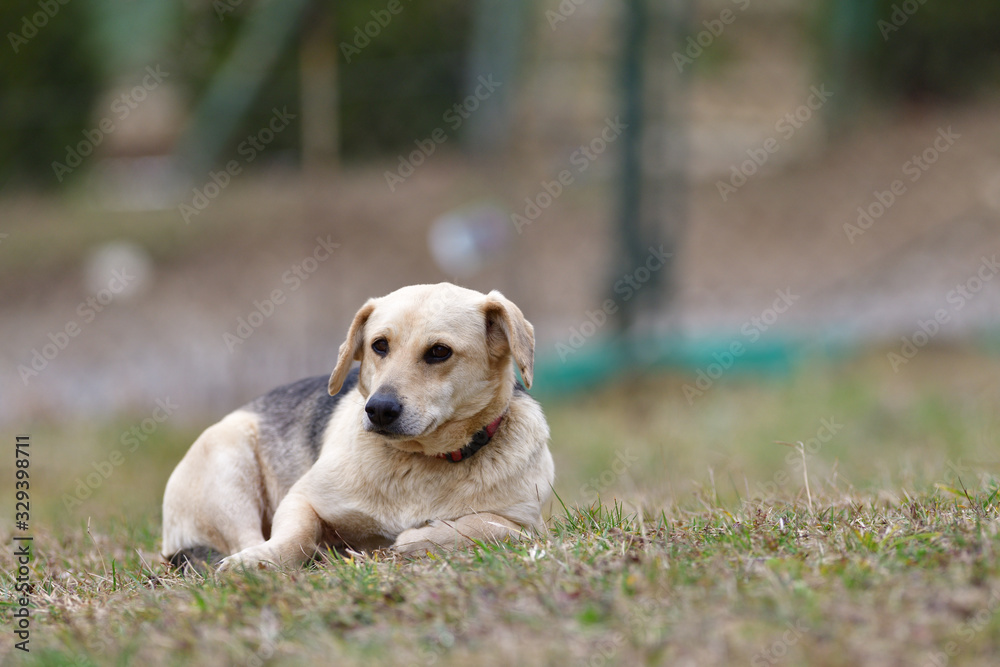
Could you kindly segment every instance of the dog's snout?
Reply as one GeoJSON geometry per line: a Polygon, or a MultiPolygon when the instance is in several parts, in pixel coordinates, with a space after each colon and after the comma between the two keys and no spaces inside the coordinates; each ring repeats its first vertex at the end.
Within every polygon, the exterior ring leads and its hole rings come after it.
{"type": "Polygon", "coordinates": [[[386,428],[393,424],[399,417],[403,410],[403,406],[393,394],[380,392],[376,392],[369,399],[366,404],[365,409],[369,419],[377,428],[386,428]]]}

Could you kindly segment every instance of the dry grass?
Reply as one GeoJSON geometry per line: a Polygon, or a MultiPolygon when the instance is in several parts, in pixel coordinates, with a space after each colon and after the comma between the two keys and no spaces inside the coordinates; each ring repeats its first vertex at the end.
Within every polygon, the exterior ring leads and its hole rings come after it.
{"type": "MultiPolygon", "coordinates": [[[[386,553],[333,558],[311,570],[181,579],[155,561],[162,482],[193,433],[166,426],[82,505],[66,511],[61,497],[129,420],[99,428],[55,426],[34,431],[33,479],[38,479],[35,525],[34,600],[30,657],[13,650],[9,633],[0,644],[0,659],[31,664],[310,664],[321,663],[475,664],[864,665],[995,665],[1000,651],[1000,483],[995,470],[995,399],[974,373],[936,374],[941,358],[929,352],[907,381],[885,372],[881,356],[835,369],[813,368],[790,377],[725,383],[691,407],[678,390],[683,378],[646,377],[596,395],[548,405],[560,479],[548,532],[527,543],[485,546],[444,557],[407,561],[386,553]],[[844,427],[821,448],[805,457],[773,440],[806,441],[831,413],[844,427]],[[84,450],[46,456],[71,434],[78,436],[84,450]],[[637,461],[615,467],[616,454],[625,451],[637,461]]],[[[4,550],[1,613],[8,629],[12,607],[11,554],[4,550]]],[[[990,367],[991,359],[950,355],[950,369],[990,367]]]]}

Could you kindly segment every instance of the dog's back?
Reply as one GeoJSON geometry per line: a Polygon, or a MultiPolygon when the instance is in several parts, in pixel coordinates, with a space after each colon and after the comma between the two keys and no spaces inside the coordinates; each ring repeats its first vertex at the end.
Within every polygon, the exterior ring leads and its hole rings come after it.
{"type": "Polygon", "coordinates": [[[328,392],[329,376],[315,376],[276,388],[245,405],[242,409],[258,416],[258,450],[272,511],[291,485],[317,461],[322,447],[324,433],[336,408],[344,396],[350,393],[357,384],[359,370],[353,369],[339,392],[331,397],[328,392]]]}

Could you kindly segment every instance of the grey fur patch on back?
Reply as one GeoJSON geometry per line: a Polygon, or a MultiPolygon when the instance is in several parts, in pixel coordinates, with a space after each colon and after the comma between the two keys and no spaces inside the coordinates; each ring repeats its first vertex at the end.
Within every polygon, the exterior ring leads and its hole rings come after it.
{"type": "Polygon", "coordinates": [[[331,397],[328,392],[329,376],[315,376],[279,387],[249,403],[245,408],[259,415],[260,419],[259,427],[262,443],[308,452],[310,459],[309,464],[315,463],[322,447],[323,435],[333,413],[341,398],[357,385],[359,369],[352,369],[337,395],[331,397]]]}

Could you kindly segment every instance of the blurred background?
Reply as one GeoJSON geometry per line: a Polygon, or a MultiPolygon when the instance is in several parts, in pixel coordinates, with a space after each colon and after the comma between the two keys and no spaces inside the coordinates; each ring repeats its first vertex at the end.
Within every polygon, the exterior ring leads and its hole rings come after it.
{"type": "Polygon", "coordinates": [[[763,497],[799,493],[801,474],[776,440],[806,444],[810,470],[836,490],[855,484],[899,493],[901,486],[995,480],[1000,471],[997,377],[1000,216],[1000,5],[986,0],[958,3],[876,0],[584,0],[425,2],[406,0],[153,2],[33,0],[0,6],[0,283],[0,423],[6,433],[32,433],[52,513],[73,521],[96,513],[153,510],[169,472],[198,432],[226,412],[279,383],[329,371],[349,321],[364,300],[412,283],[446,280],[512,297],[534,324],[537,340],[536,392],[551,418],[560,494],[570,503],[617,495],[662,504],[701,492],[763,497]]]}

